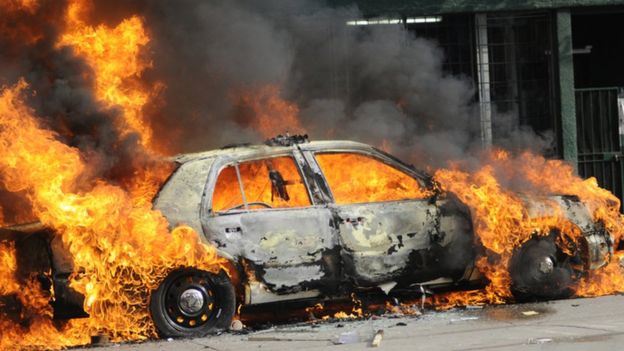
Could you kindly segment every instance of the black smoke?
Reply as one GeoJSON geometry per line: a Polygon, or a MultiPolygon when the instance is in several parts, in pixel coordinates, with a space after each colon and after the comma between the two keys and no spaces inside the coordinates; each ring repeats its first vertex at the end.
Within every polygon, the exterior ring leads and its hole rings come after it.
{"type": "Polygon", "coordinates": [[[195,151],[238,142],[259,141],[261,137],[238,117],[237,99],[241,92],[253,90],[269,84],[281,86],[282,97],[299,105],[303,124],[314,139],[353,139],[379,145],[385,141],[400,155],[427,165],[440,165],[446,160],[463,156],[467,150],[479,145],[478,117],[475,113],[473,84],[466,78],[447,75],[442,69],[443,53],[434,42],[415,37],[400,25],[370,26],[366,28],[347,26],[346,21],[363,17],[356,7],[335,8],[322,1],[297,0],[281,1],[216,1],[185,0],[181,1],[134,1],[117,5],[101,1],[98,20],[113,23],[123,17],[129,8],[143,16],[152,37],[150,48],[154,64],[144,77],[149,82],[164,82],[167,87],[157,105],[149,110],[157,138],[168,141],[175,152],[195,151]]]}
{"type": "MultiPolygon", "coordinates": [[[[346,26],[347,21],[364,17],[356,7],[333,7],[323,0],[215,0],[211,1],[195,0],[165,1],[131,0],[120,2],[96,0],[86,23],[113,27],[133,14],[143,18],[151,40],[144,54],[152,59],[152,67],[141,76],[146,85],[164,83],[166,89],[145,108],[157,140],[173,153],[203,150],[239,142],[256,142],[262,139],[240,115],[240,94],[269,85],[280,85],[282,97],[297,104],[303,124],[313,139],[353,139],[376,145],[390,145],[393,152],[423,168],[443,166],[448,160],[466,158],[481,146],[474,87],[470,79],[445,73],[443,69],[444,53],[434,42],[417,37],[400,25],[346,26]]],[[[57,46],[59,34],[63,31],[66,1],[41,1],[36,13],[24,12],[2,15],[0,43],[0,84],[9,86],[23,76],[30,84],[29,102],[46,126],[58,132],[63,141],[78,148],[93,167],[92,177],[123,181],[147,160],[138,135],[121,135],[115,126],[120,123],[120,110],[103,106],[92,96],[93,74],[86,63],[69,48],[57,46]],[[37,39],[33,43],[8,34],[16,29],[35,32],[37,39]]],[[[496,121],[510,121],[506,146],[522,148],[532,144],[540,148],[548,144],[529,131],[517,130],[512,117],[503,116],[496,121]]]]}

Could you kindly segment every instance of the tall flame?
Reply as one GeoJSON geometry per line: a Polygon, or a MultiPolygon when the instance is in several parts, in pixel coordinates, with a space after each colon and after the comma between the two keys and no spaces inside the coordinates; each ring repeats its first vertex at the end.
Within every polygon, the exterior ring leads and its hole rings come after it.
{"type": "Polygon", "coordinates": [[[94,91],[97,98],[111,107],[121,108],[123,115],[122,123],[117,126],[123,133],[137,133],[141,138],[142,144],[151,149],[160,151],[153,138],[152,131],[149,121],[143,113],[143,106],[162,89],[162,85],[158,84],[152,87],[145,87],[140,80],[142,72],[151,66],[151,62],[141,55],[143,49],[150,41],[142,19],[136,15],[124,20],[114,28],[110,28],[104,25],[94,27],[87,24],[83,20],[91,8],[89,0],[74,0],[69,4],[66,16],[66,32],[62,35],[58,44],[71,46],[77,54],[83,57],[94,71],[95,84],[94,91]]]}
{"type": "MultiPolygon", "coordinates": [[[[40,124],[33,111],[26,106],[23,97],[29,86],[21,80],[17,85],[0,89],[0,180],[8,191],[25,193],[37,218],[45,225],[55,230],[72,256],[75,270],[71,277],[70,286],[85,297],[84,309],[91,317],[60,324],[52,322],[49,302],[52,292],[43,290],[36,277],[28,277],[25,281],[16,274],[15,246],[0,241],[0,279],[2,286],[0,305],[5,297],[18,301],[19,310],[14,315],[2,308],[0,315],[1,336],[0,349],[17,348],[53,348],[88,343],[90,335],[107,334],[114,340],[139,340],[156,335],[148,314],[148,298],[150,293],[172,269],[189,265],[214,272],[224,267],[224,261],[216,256],[215,249],[200,242],[198,235],[189,227],[181,226],[170,232],[165,218],[158,212],[151,209],[151,197],[171,169],[171,164],[157,164],[154,169],[141,170],[132,184],[125,184],[123,188],[101,179],[84,179],[89,170],[79,150],[62,143],[57,135],[40,124]]],[[[83,56],[94,72],[94,94],[104,105],[119,109],[122,120],[116,127],[123,133],[138,133],[142,138],[142,144],[153,150],[158,148],[153,142],[151,129],[141,110],[159,87],[142,87],[139,77],[149,63],[141,58],[141,51],[149,40],[140,17],[130,17],[114,28],[88,26],[81,19],[90,4],[86,1],[71,1],[66,14],[67,32],[61,37],[59,45],[71,45],[79,55],[83,56]]],[[[32,2],[22,1],[19,10],[27,10],[32,2]]]]}
{"type": "MultiPolygon", "coordinates": [[[[101,180],[95,180],[88,191],[75,190],[86,186],[79,183],[81,174],[87,169],[78,150],[61,143],[53,132],[42,128],[30,109],[24,105],[21,95],[27,87],[23,81],[13,87],[4,89],[0,97],[0,158],[1,180],[8,189],[26,191],[37,216],[43,224],[55,229],[71,254],[77,270],[72,277],[71,287],[85,296],[85,309],[91,318],[72,322],[64,329],[58,331],[69,344],[84,343],[85,336],[106,333],[116,340],[136,340],[156,335],[147,313],[147,297],[172,268],[190,266],[216,271],[224,262],[217,258],[214,248],[201,243],[197,235],[188,227],[179,227],[169,233],[165,219],[159,212],[151,210],[149,204],[137,205],[125,190],[101,180]]],[[[3,333],[0,348],[10,345],[48,345],[50,336],[39,332],[38,326],[51,324],[32,324],[18,334],[3,333]]],[[[48,299],[36,299],[38,308],[46,307],[48,299]]],[[[37,289],[25,289],[33,294],[37,289]]],[[[11,275],[10,271],[2,276],[11,275]]]]}

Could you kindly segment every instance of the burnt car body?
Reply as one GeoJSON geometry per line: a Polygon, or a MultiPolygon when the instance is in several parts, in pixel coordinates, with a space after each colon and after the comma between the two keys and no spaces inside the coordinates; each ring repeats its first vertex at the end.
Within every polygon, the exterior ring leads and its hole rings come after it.
{"type": "MultiPolygon", "coordinates": [[[[470,210],[452,194],[440,192],[428,175],[369,145],[348,141],[309,141],[302,137],[277,137],[262,145],[233,146],[206,152],[182,155],[175,158],[177,167],[154,199],[153,207],[163,213],[172,228],[182,224],[192,227],[205,242],[216,247],[219,255],[229,261],[240,277],[231,280],[222,275],[212,275],[187,267],[174,271],[152,295],[151,314],[161,335],[172,336],[202,335],[229,326],[236,305],[253,305],[281,301],[342,296],[354,291],[379,288],[386,293],[397,291],[424,291],[485,283],[483,278],[474,265],[480,247],[474,237],[470,210]],[[383,173],[383,180],[369,178],[383,173]],[[214,303],[219,309],[216,313],[211,309],[214,303]]],[[[512,273],[516,291],[548,298],[558,296],[566,289],[555,278],[562,273],[572,275],[574,262],[560,259],[553,241],[537,238],[517,253],[512,273]]],[[[584,236],[584,256],[575,258],[586,270],[599,268],[607,264],[613,245],[609,234],[593,221],[588,209],[577,199],[567,196],[550,196],[547,200],[556,202],[568,219],[580,228],[584,236]]],[[[53,286],[56,292],[55,312],[76,309],[81,303],[80,297],[67,288],[67,280],[73,269],[66,255],[50,233],[48,237],[53,286]]],[[[536,200],[526,201],[531,216],[546,216],[549,210],[536,200]]]]}
{"type": "MultiPolygon", "coordinates": [[[[217,247],[222,256],[236,262],[244,260],[255,274],[255,281],[250,285],[246,303],[258,303],[321,295],[345,282],[358,286],[375,286],[392,281],[409,284],[433,281],[451,283],[474,276],[472,267],[473,253],[465,249],[472,244],[472,232],[469,212],[456,201],[440,198],[409,199],[399,195],[396,199],[373,202],[337,203],[331,188],[316,158],[318,154],[346,154],[360,156],[396,171],[396,175],[414,180],[421,188],[432,187],[430,178],[368,145],[345,141],[320,141],[281,146],[258,145],[228,148],[210,152],[182,156],[175,160],[181,165],[164,186],[154,201],[154,207],[162,212],[173,227],[185,223],[204,235],[204,239],[217,247]],[[227,206],[215,206],[220,186],[232,187],[239,198],[227,206]],[[246,194],[246,177],[264,178],[262,194],[246,194]],[[270,172],[281,174],[288,173],[292,179],[282,179],[290,200],[284,202],[275,180],[271,180],[270,172]],[[270,196],[275,200],[281,196],[280,207],[274,208],[270,203],[259,204],[258,195],[263,198],[270,196]],[[300,186],[306,198],[296,200],[291,187],[300,186]],[[218,182],[225,172],[233,174],[233,182],[218,182]],[[270,170],[265,162],[272,162],[275,169],[270,170]],[[258,163],[260,170],[252,169],[258,163]]],[[[354,189],[361,192],[369,189],[354,189]]]]}
{"type": "MultiPolygon", "coordinates": [[[[220,254],[241,268],[241,274],[245,277],[238,288],[240,303],[255,304],[304,298],[337,296],[346,292],[378,287],[385,292],[412,290],[418,292],[483,284],[485,279],[475,268],[475,258],[480,248],[474,237],[470,212],[453,194],[440,192],[428,175],[369,145],[348,141],[316,141],[282,138],[270,140],[266,145],[248,145],[180,156],[175,160],[180,166],[164,186],[154,201],[154,207],[162,212],[173,226],[186,223],[203,235],[203,239],[216,246],[220,254]],[[381,185],[365,181],[381,170],[389,177],[381,185]],[[331,156],[342,157],[341,162],[331,163],[331,156]],[[408,186],[421,188],[417,194],[411,193],[408,186]],[[227,204],[223,204],[223,192],[229,195],[227,204]],[[374,196],[380,192],[392,193],[382,197],[374,196]],[[257,188],[257,183],[263,184],[261,192],[257,188]]],[[[582,230],[584,237],[582,257],[561,259],[553,237],[537,238],[515,255],[512,270],[516,293],[548,298],[564,296],[569,281],[560,277],[576,275],[572,266],[582,266],[586,270],[599,268],[607,264],[613,245],[610,235],[595,222],[587,208],[577,198],[568,196],[549,196],[544,200],[558,205],[566,217],[582,230]]],[[[548,216],[553,209],[537,200],[526,199],[530,217],[548,216]]]]}

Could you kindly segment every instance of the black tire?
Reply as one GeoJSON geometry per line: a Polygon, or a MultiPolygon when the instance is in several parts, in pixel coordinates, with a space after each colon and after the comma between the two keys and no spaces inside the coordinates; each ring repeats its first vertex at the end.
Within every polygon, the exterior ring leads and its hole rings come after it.
{"type": "Polygon", "coordinates": [[[573,268],[571,262],[574,258],[566,255],[556,246],[553,235],[546,237],[536,237],[523,244],[514,254],[510,262],[509,270],[512,278],[512,292],[518,300],[549,299],[568,298],[574,293],[571,287],[578,278],[578,274],[573,268]]]}
{"type": "Polygon", "coordinates": [[[199,337],[228,329],[235,313],[236,303],[235,291],[226,273],[221,271],[219,275],[195,269],[186,268],[174,271],[161,283],[157,290],[153,291],[150,301],[150,314],[160,336],[165,337],[199,337]]]}

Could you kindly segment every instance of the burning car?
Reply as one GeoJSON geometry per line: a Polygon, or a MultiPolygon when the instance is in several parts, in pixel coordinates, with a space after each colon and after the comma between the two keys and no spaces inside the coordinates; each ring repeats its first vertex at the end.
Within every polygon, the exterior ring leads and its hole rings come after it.
{"type": "MultiPolygon", "coordinates": [[[[409,291],[417,293],[485,284],[485,278],[474,264],[483,248],[475,236],[471,211],[454,193],[442,191],[432,177],[369,145],[348,141],[308,141],[306,136],[278,136],[261,145],[235,145],[208,152],[181,155],[175,158],[176,168],[153,201],[154,208],[162,212],[172,227],[189,225],[229,263],[231,271],[217,274],[190,267],[176,269],[151,293],[149,309],[153,321],[161,336],[197,336],[228,328],[238,305],[254,305],[280,301],[335,297],[364,290],[379,289],[388,294],[409,291]]],[[[509,265],[513,294],[519,297],[555,298],[568,295],[572,284],[588,271],[608,265],[614,250],[613,239],[577,197],[553,194],[541,200],[525,198],[531,217],[546,217],[559,210],[582,235],[574,238],[562,230],[537,233],[515,251],[509,265]]],[[[39,234],[21,240],[18,248],[30,258],[23,269],[51,273],[41,278],[48,279],[55,292],[54,306],[57,317],[63,318],[81,315],[82,297],[67,286],[69,276],[74,270],[71,259],[53,233],[37,226],[3,229],[0,240],[25,231],[39,234]]]]}

